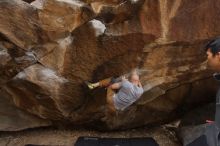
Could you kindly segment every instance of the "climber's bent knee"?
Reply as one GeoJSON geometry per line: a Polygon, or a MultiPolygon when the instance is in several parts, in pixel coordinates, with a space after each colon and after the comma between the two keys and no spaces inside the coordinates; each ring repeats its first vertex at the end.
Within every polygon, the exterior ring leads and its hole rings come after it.
{"type": "Polygon", "coordinates": [[[116,110],[115,106],[114,105],[114,98],[113,100],[115,93],[111,88],[107,88],[107,104],[110,111],[115,112],[116,110]]]}

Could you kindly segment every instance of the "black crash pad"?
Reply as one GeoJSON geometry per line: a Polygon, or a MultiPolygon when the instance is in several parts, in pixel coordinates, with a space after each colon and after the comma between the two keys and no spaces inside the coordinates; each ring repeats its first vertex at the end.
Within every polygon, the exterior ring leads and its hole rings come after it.
{"type": "Polygon", "coordinates": [[[186,146],[210,146],[207,144],[207,140],[205,135],[203,135],[201,136],[195,140],[191,143],[186,146]]]}
{"type": "MultiPolygon", "coordinates": [[[[26,144],[25,146],[62,146],[62,145],[35,145],[35,144],[26,144]]],[[[63,146],[64,146],[64,145],[63,146]]]]}
{"type": "Polygon", "coordinates": [[[145,138],[107,138],[89,137],[79,137],[76,142],[74,146],[159,146],[156,141],[152,138],[147,137],[145,138]]]}

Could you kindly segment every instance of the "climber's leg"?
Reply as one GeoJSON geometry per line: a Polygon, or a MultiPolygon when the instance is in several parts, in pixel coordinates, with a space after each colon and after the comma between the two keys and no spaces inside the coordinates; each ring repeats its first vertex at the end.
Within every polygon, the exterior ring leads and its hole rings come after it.
{"type": "Polygon", "coordinates": [[[109,87],[107,89],[107,105],[110,113],[115,113],[116,111],[114,104],[114,102],[113,97],[115,93],[114,90],[109,87]]]}
{"type": "Polygon", "coordinates": [[[111,83],[113,79],[114,78],[108,78],[106,79],[105,79],[95,83],[86,82],[86,83],[89,88],[89,89],[93,89],[99,87],[108,87],[111,83]]]}
{"type": "Polygon", "coordinates": [[[108,78],[103,80],[102,80],[98,82],[100,87],[107,87],[111,84],[112,78],[108,78]]]}

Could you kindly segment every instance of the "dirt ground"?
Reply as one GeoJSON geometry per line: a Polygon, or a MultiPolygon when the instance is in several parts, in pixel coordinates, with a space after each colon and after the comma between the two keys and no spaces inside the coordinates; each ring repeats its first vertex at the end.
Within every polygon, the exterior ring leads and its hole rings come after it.
{"type": "Polygon", "coordinates": [[[170,131],[162,126],[160,127],[154,128],[150,128],[150,129],[146,127],[142,128],[134,129],[123,131],[103,132],[91,130],[64,130],[52,128],[48,128],[29,129],[24,131],[14,132],[0,132],[0,146],[23,146],[26,144],[46,145],[73,146],[79,136],[88,136],[97,137],[95,136],[104,137],[124,138],[137,137],[152,137],[157,141],[160,146],[181,146],[177,139],[174,131],[170,131]]]}

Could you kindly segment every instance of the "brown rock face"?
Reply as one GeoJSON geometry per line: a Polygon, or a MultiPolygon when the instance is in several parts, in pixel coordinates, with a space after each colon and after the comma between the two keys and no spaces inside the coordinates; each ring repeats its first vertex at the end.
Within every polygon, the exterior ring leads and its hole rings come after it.
{"type": "Polygon", "coordinates": [[[0,126],[0,130],[3,131],[15,131],[22,130],[28,128],[33,128],[43,126],[50,126],[52,123],[48,120],[42,119],[34,115],[15,107],[11,97],[6,93],[4,91],[0,90],[1,95],[0,96],[0,109],[1,112],[0,117],[1,121],[0,126]]]}
{"type": "Polygon", "coordinates": [[[37,12],[33,7],[26,3],[22,1],[13,0],[11,1],[1,1],[0,4],[0,18],[2,22],[1,21],[0,28],[0,32],[8,39],[19,47],[26,50],[30,49],[33,45],[39,43],[40,39],[40,33],[37,33],[37,27],[35,24],[37,17],[37,12]]]}
{"type": "MultiPolygon", "coordinates": [[[[25,2],[20,0],[1,0],[0,5],[0,82],[2,91],[6,92],[16,107],[47,121],[51,121],[55,123],[67,123],[75,126],[82,125],[90,126],[102,129],[123,129],[141,126],[147,124],[164,122],[174,117],[181,108],[189,108],[210,101],[210,97],[214,97],[217,85],[210,77],[210,73],[206,68],[203,46],[208,40],[220,34],[218,27],[219,8],[212,9],[219,6],[217,0],[208,1],[198,1],[178,0],[174,1],[162,0],[131,0],[105,1],[39,0],[25,2]],[[128,73],[132,68],[137,68],[141,73],[141,80],[145,91],[141,98],[126,110],[113,116],[107,114],[105,89],[97,89],[90,93],[82,86],[85,80],[97,81],[112,76],[118,76],[128,73]],[[206,13],[209,9],[211,13],[206,13]]],[[[15,127],[8,130],[17,130],[15,127]]],[[[26,126],[19,129],[29,128],[26,126]]]]}

